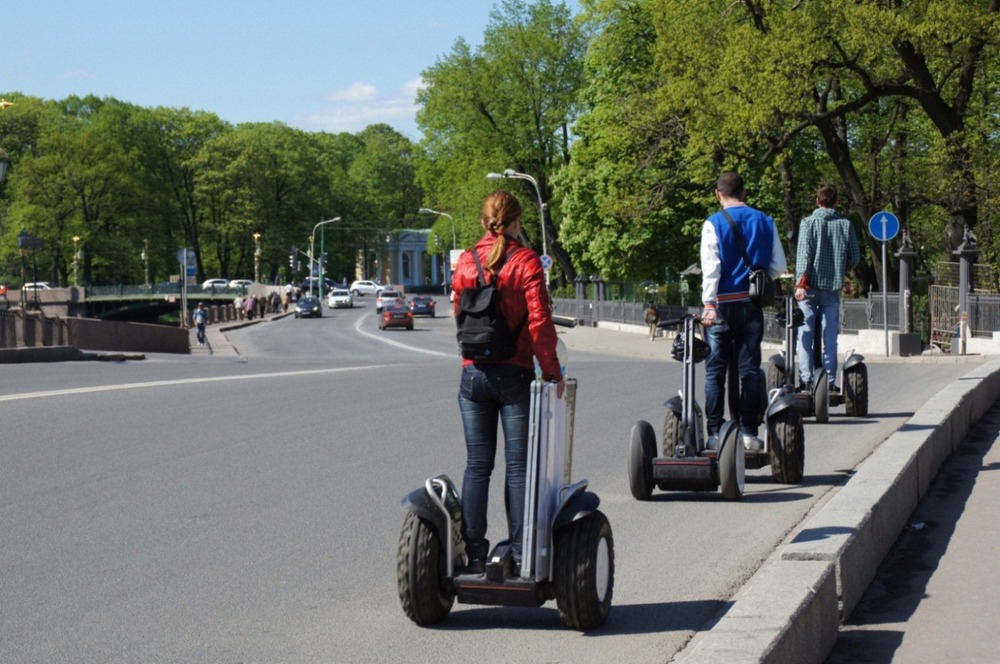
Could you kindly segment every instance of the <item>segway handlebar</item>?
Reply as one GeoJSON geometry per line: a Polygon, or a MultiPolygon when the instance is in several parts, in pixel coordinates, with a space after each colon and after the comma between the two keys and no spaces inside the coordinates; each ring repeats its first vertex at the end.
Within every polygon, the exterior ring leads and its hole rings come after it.
{"type": "MultiPolygon", "coordinates": [[[[702,317],[700,315],[690,314],[686,314],[679,318],[666,319],[658,321],[656,325],[659,328],[670,328],[683,325],[686,320],[690,319],[699,325],[702,321],[702,317]]],[[[714,321],[715,325],[724,322],[722,318],[717,317],[714,321]]]]}

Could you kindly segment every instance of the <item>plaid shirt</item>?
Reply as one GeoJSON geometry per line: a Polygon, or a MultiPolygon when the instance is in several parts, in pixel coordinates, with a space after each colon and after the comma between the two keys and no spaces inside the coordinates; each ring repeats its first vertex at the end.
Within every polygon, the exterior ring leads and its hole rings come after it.
{"type": "Polygon", "coordinates": [[[851,222],[835,210],[830,208],[818,208],[809,216],[802,220],[799,231],[796,260],[796,284],[803,284],[804,275],[806,288],[834,291],[842,290],[846,272],[856,266],[861,258],[857,238],[851,222]]]}

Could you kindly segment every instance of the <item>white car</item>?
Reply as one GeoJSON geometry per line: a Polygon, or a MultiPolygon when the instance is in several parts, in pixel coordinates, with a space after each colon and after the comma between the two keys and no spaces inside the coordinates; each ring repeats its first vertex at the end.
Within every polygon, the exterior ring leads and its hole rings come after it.
{"type": "Polygon", "coordinates": [[[354,296],[377,295],[385,286],[373,280],[356,280],[351,285],[349,289],[354,296]]]}
{"type": "Polygon", "coordinates": [[[327,306],[330,308],[353,308],[354,304],[353,295],[348,289],[339,288],[331,291],[328,296],[327,306]]]}
{"type": "Polygon", "coordinates": [[[254,283],[253,280],[245,279],[237,279],[228,281],[228,288],[237,288],[248,287],[254,283]]]}
{"type": "Polygon", "coordinates": [[[229,288],[229,280],[220,278],[215,278],[213,279],[209,279],[202,283],[201,287],[204,289],[209,289],[214,288],[218,289],[223,288],[229,288]]]}
{"type": "Polygon", "coordinates": [[[25,290],[51,290],[51,287],[48,282],[30,282],[24,284],[22,288],[25,290]]]}
{"type": "Polygon", "coordinates": [[[401,292],[389,287],[387,287],[379,291],[376,300],[376,313],[381,313],[387,304],[394,304],[405,305],[405,298],[401,292]]]}

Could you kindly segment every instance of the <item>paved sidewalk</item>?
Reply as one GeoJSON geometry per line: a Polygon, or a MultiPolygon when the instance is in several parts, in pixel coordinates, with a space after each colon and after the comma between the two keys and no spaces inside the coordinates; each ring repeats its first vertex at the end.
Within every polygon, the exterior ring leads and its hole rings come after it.
{"type": "Polygon", "coordinates": [[[911,663],[990,663],[1000,661],[1000,518],[1000,430],[1000,401],[973,428],[944,465],[911,518],[910,523],[882,565],[877,576],[855,612],[843,626],[829,664],[906,662],[911,663]]]}

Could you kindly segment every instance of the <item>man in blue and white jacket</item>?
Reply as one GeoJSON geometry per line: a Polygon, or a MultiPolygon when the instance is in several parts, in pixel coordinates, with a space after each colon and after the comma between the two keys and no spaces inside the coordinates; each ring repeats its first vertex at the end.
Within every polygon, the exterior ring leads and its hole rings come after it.
{"type": "Polygon", "coordinates": [[[760,422],[761,385],[759,375],[764,324],[762,309],[751,302],[748,295],[750,265],[746,264],[737,238],[727,218],[727,214],[739,231],[751,264],[766,267],[770,277],[777,278],[786,270],[787,263],[778,232],[771,217],[745,204],[745,187],[742,177],[737,172],[725,172],[719,177],[715,194],[723,210],[712,215],[703,224],[700,253],[703,284],[702,291],[703,311],[702,318],[711,352],[706,362],[705,392],[705,411],[710,447],[718,448],[718,433],[724,421],[726,372],[733,352],[737,353],[740,382],[739,426],[745,448],[759,450],[763,446],[757,435],[760,422]]]}

